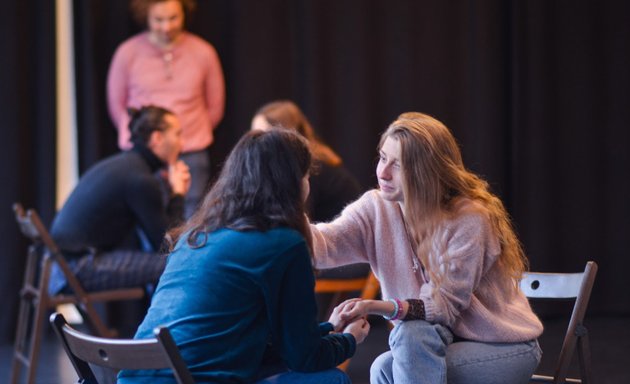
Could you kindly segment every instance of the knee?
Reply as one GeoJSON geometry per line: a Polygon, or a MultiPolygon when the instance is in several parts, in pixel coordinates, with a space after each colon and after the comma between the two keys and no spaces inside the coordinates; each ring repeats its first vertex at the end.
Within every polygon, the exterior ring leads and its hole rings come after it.
{"type": "Polygon", "coordinates": [[[452,333],[445,327],[439,324],[433,324],[423,320],[416,320],[412,321],[407,321],[399,323],[390,334],[390,345],[392,349],[398,346],[408,346],[431,345],[433,348],[438,347],[444,347],[452,342],[452,333]]]}
{"type": "Polygon", "coordinates": [[[541,357],[540,350],[536,342],[502,344],[498,343],[457,342],[451,345],[447,353],[448,383],[482,383],[486,384],[517,383],[528,383],[529,379],[536,369],[541,357]],[[476,378],[473,382],[470,378],[476,378]]]}
{"type": "Polygon", "coordinates": [[[392,365],[393,361],[392,352],[388,351],[378,356],[373,362],[370,368],[370,380],[372,384],[381,384],[392,383],[393,381],[392,365]]]}

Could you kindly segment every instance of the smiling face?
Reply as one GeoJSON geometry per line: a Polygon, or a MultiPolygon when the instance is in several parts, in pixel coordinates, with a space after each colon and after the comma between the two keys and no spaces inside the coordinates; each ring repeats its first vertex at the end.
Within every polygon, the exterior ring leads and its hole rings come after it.
{"type": "Polygon", "coordinates": [[[147,21],[150,37],[153,42],[160,46],[167,46],[173,43],[182,33],[184,25],[184,10],[180,1],[176,0],[169,0],[158,2],[151,5],[148,10],[147,17],[147,21]]]}
{"type": "Polygon", "coordinates": [[[382,197],[386,200],[404,203],[403,180],[403,174],[401,156],[401,145],[399,141],[391,137],[387,137],[380,148],[379,155],[379,159],[376,170],[376,174],[382,197]]]}

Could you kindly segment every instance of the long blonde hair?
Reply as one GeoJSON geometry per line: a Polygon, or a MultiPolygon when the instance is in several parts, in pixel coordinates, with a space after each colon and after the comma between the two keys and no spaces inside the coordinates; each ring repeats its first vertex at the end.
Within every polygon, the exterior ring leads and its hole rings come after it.
{"type": "Polygon", "coordinates": [[[433,243],[433,237],[443,220],[456,212],[458,198],[467,198],[477,203],[489,219],[493,230],[499,239],[501,250],[498,265],[504,276],[511,279],[515,286],[527,267],[527,261],[508,214],[501,200],[490,192],[487,182],[464,167],[460,150],[453,136],[446,126],[436,119],[428,115],[416,112],[408,112],[400,115],[382,135],[379,147],[383,145],[386,138],[392,138],[400,143],[403,174],[404,211],[410,234],[416,244],[418,258],[427,268],[431,278],[439,283],[441,279],[435,258],[431,256],[433,243]]]}
{"type": "Polygon", "coordinates": [[[256,115],[260,115],[264,117],[271,126],[280,126],[287,129],[295,130],[308,140],[310,148],[315,160],[322,162],[330,166],[338,166],[342,164],[342,159],[334,150],[327,145],[318,137],[309,121],[297,105],[291,101],[287,100],[278,100],[266,104],[257,110],[256,115]]]}

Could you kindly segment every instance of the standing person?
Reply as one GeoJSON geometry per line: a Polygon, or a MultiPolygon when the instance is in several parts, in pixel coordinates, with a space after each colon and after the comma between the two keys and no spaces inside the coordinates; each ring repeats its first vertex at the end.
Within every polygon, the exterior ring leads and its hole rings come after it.
{"type": "MultiPolygon", "coordinates": [[[[310,233],[304,211],[304,203],[309,191],[308,175],[311,159],[306,142],[298,134],[284,130],[272,130],[267,132],[253,131],[244,135],[231,152],[215,184],[205,198],[199,210],[184,225],[170,232],[174,245],[147,314],[136,334],[136,339],[151,337],[153,327],[164,324],[168,327],[196,381],[218,383],[250,383],[264,378],[264,382],[299,383],[348,383],[347,375],[334,367],[354,354],[356,343],[362,342],[370,328],[364,318],[348,324],[342,333],[332,333],[334,328],[340,330],[339,317],[330,318],[334,322],[317,325],[310,252],[310,233]]],[[[174,382],[170,370],[152,371],[122,371],[119,376],[119,384],[174,382]]]]}
{"type": "Polygon", "coordinates": [[[459,149],[450,131],[439,121],[427,115],[413,112],[404,114],[391,124],[381,137],[376,173],[380,189],[368,192],[345,209],[339,218],[330,223],[311,226],[317,267],[328,267],[362,261],[369,262],[381,284],[384,301],[350,299],[337,308],[342,319],[350,320],[370,314],[381,315],[396,322],[389,339],[390,350],[377,358],[371,368],[371,383],[469,383],[527,383],[542,356],[536,340],[542,332],[542,324],[532,311],[518,284],[527,262],[502,202],[489,191],[487,183],[464,167],[459,149]]]}
{"type": "MultiPolygon", "coordinates": [[[[165,256],[158,253],[167,228],[183,218],[183,197],[191,184],[187,166],[178,157],[181,146],[181,128],[175,114],[165,109],[153,106],[132,110],[130,124],[133,148],[100,161],[85,173],[53,221],[50,234],[69,260],[72,268],[85,289],[89,291],[137,286],[156,283],[165,265],[165,256]],[[168,181],[170,189],[168,204],[164,204],[162,183],[153,175],[157,170],[168,167],[168,181]],[[147,250],[138,238],[137,231],[141,231],[151,250],[147,250]]],[[[51,291],[59,292],[66,284],[61,273],[53,273],[51,291]]]]}
{"type": "Polygon", "coordinates": [[[191,14],[197,3],[193,0],[131,0],[131,9],[137,21],[147,26],[147,30],[124,41],[117,49],[113,57],[107,78],[107,99],[110,116],[118,131],[118,145],[123,150],[131,147],[128,117],[125,110],[129,107],[138,108],[143,105],[160,105],[173,111],[181,121],[183,146],[181,157],[189,167],[193,181],[185,202],[185,216],[190,216],[204,195],[210,178],[210,161],[208,149],[213,142],[213,131],[223,117],[225,98],[224,80],[220,62],[214,47],[199,37],[184,30],[185,17],[191,14]]]}

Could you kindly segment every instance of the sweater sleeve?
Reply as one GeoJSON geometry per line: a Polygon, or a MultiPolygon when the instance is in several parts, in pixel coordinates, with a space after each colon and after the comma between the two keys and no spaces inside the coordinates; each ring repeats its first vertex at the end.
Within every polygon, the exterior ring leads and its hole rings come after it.
{"type": "Polygon", "coordinates": [[[375,228],[373,216],[373,210],[370,204],[374,190],[366,193],[356,201],[347,206],[335,220],[329,223],[310,224],[313,243],[313,250],[316,268],[330,268],[353,263],[368,262],[373,251],[375,228]]]}
{"type": "Polygon", "coordinates": [[[274,327],[276,331],[276,337],[275,344],[280,346],[280,353],[289,368],[296,371],[307,372],[319,371],[332,368],[338,365],[354,354],[356,347],[356,341],[351,334],[322,334],[326,326],[320,327],[316,320],[316,305],[314,295],[314,279],[310,263],[310,259],[306,246],[303,242],[291,250],[292,258],[283,276],[278,308],[278,324],[274,327]]]}
{"type": "Polygon", "coordinates": [[[495,261],[498,255],[498,249],[492,244],[498,240],[494,236],[488,220],[482,213],[467,213],[456,219],[453,224],[440,232],[440,236],[434,240],[434,252],[438,255],[433,261],[432,269],[440,271],[439,282],[431,280],[421,288],[420,297],[424,302],[426,320],[454,327],[462,312],[470,307],[473,294],[482,279],[486,266],[495,261]]]}

